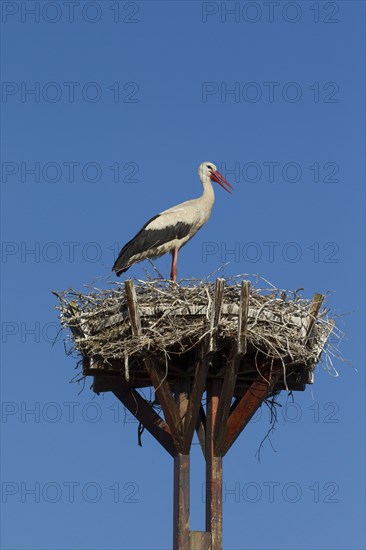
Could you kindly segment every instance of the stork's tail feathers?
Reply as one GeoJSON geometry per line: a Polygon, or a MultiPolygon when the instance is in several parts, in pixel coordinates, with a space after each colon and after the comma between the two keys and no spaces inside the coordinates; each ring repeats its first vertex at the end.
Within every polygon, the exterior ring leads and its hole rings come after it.
{"type": "Polygon", "coordinates": [[[112,271],[114,271],[116,273],[117,277],[120,277],[126,270],[127,272],[128,267],[124,269],[118,269],[118,266],[113,266],[112,271]]]}
{"type": "Polygon", "coordinates": [[[113,266],[112,271],[114,271],[118,277],[126,271],[130,266],[128,262],[129,256],[125,253],[128,252],[124,249],[122,249],[113,266]]]}

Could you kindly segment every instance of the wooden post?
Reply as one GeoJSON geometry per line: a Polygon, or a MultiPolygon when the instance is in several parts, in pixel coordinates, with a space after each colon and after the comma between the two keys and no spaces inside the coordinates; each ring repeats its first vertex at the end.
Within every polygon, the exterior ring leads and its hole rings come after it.
{"type": "Polygon", "coordinates": [[[246,331],[249,305],[250,285],[249,281],[243,281],[242,283],[238,322],[237,340],[235,348],[233,351],[232,358],[227,364],[223,383],[218,406],[214,431],[214,452],[215,456],[222,456],[224,443],[227,431],[227,425],[233,393],[235,388],[238,370],[242,356],[246,353],[246,331]]]}
{"type": "MultiPolygon", "coordinates": [[[[206,443],[205,447],[206,459],[206,531],[211,532],[211,550],[222,550],[222,456],[215,456],[214,449],[214,433],[218,407],[222,385],[222,381],[217,379],[207,379],[207,386],[206,425],[206,443]]],[[[211,332],[209,348],[212,352],[216,351],[217,337],[217,328],[219,324],[225,283],[224,279],[217,279],[216,281],[214,301],[212,305],[211,324],[211,332]]]]}
{"type": "Polygon", "coordinates": [[[207,401],[206,424],[206,531],[211,532],[211,550],[222,550],[222,456],[214,456],[214,429],[216,418],[222,383],[219,379],[209,379],[207,386],[207,401]]]}
{"type": "MultiPolygon", "coordinates": [[[[173,517],[174,526],[173,527],[173,550],[190,550],[190,536],[189,525],[190,503],[190,445],[188,449],[184,454],[177,449],[174,459],[174,494],[173,517]]],[[[181,378],[177,380],[175,388],[175,403],[179,416],[179,420],[182,424],[187,413],[187,409],[189,402],[190,384],[189,379],[181,378]]]]}
{"type": "Polygon", "coordinates": [[[190,454],[183,455],[177,452],[174,457],[174,492],[173,515],[173,550],[190,550],[190,545],[189,519],[190,475],[190,454]]]}

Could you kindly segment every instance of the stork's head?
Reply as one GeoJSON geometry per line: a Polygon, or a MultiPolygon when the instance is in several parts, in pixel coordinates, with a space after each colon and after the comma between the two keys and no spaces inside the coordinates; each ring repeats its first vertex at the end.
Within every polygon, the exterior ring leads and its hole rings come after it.
{"type": "Polygon", "coordinates": [[[231,193],[230,189],[233,189],[232,185],[228,182],[226,180],[220,173],[214,163],[207,161],[200,164],[198,171],[199,176],[202,182],[208,181],[212,181],[216,182],[228,192],[231,193]]]}

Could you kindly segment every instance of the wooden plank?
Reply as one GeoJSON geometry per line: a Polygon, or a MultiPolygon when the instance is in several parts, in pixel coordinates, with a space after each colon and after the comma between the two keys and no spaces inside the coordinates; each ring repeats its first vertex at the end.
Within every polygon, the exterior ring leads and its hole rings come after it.
{"type": "Polygon", "coordinates": [[[173,550],[190,550],[190,545],[189,519],[190,485],[190,458],[189,454],[184,454],[176,453],[174,457],[174,488],[173,511],[173,550]]]}
{"type": "Polygon", "coordinates": [[[214,431],[214,456],[222,456],[223,447],[225,440],[227,429],[227,425],[231,404],[236,383],[238,370],[242,356],[246,353],[247,346],[246,343],[246,333],[249,305],[250,285],[250,281],[242,281],[241,292],[240,307],[238,319],[238,323],[236,347],[233,357],[228,363],[226,367],[222,389],[220,397],[214,431]]]}
{"type": "Polygon", "coordinates": [[[307,336],[311,330],[312,327],[315,322],[320,309],[324,301],[325,297],[324,295],[317,293],[315,293],[311,304],[309,315],[309,324],[307,330],[307,336]]]}
{"type": "Polygon", "coordinates": [[[284,390],[293,392],[294,391],[305,391],[306,389],[306,384],[298,382],[292,383],[287,383],[287,385],[286,386],[283,382],[279,381],[274,388],[276,391],[280,391],[284,390]]]}
{"type": "Polygon", "coordinates": [[[186,416],[184,424],[183,452],[189,452],[191,445],[195,428],[197,424],[198,415],[201,405],[202,396],[206,387],[207,377],[210,365],[212,364],[213,354],[216,347],[218,327],[220,319],[225,283],[225,279],[217,278],[215,285],[215,290],[212,303],[210,319],[210,334],[204,345],[203,356],[198,364],[196,368],[193,384],[186,416]]]}
{"type": "Polygon", "coordinates": [[[211,550],[211,533],[210,533],[206,531],[191,531],[190,534],[190,550],[211,550]]]}
{"type": "MultiPolygon", "coordinates": [[[[116,365],[113,370],[106,370],[96,362],[91,370],[88,366],[88,359],[84,358],[83,374],[86,376],[93,376],[93,390],[97,393],[112,391],[117,387],[121,378],[121,369],[116,370],[116,365]]],[[[314,371],[306,365],[299,364],[287,366],[286,378],[288,389],[296,391],[302,391],[301,384],[314,384],[314,371]],[[293,367],[295,367],[294,371],[289,370],[293,367]]],[[[258,372],[250,370],[246,373],[240,372],[237,377],[234,393],[236,397],[241,398],[251,383],[253,383],[257,377],[258,372]]],[[[138,376],[134,375],[133,383],[129,385],[135,388],[145,388],[151,386],[151,381],[147,373],[138,376]]],[[[169,383],[174,383],[176,380],[176,376],[169,373],[169,383]]],[[[279,380],[274,389],[286,389],[279,380]]],[[[204,425],[198,421],[196,428],[197,432],[197,425],[204,433],[204,425]]],[[[317,349],[314,353],[318,353],[317,349]]],[[[244,364],[242,360],[241,366],[244,364]]]]}
{"type": "Polygon", "coordinates": [[[229,417],[227,425],[227,432],[222,451],[222,455],[224,456],[253,416],[256,411],[273,388],[281,374],[281,371],[276,371],[276,373],[272,373],[272,378],[269,384],[260,377],[255,380],[240,400],[229,417]]]}
{"type": "Polygon", "coordinates": [[[211,532],[211,550],[222,550],[222,457],[214,457],[214,428],[222,382],[217,379],[209,379],[207,386],[206,436],[206,531],[211,532]]]}
{"type": "Polygon", "coordinates": [[[246,335],[248,320],[249,305],[250,291],[250,281],[242,281],[241,289],[240,306],[238,320],[238,333],[237,354],[241,356],[245,354],[247,350],[247,344],[246,335]]]}
{"type": "Polygon", "coordinates": [[[132,330],[133,335],[141,335],[142,331],[141,326],[141,320],[137,304],[137,299],[135,287],[133,280],[127,280],[125,283],[125,291],[128,309],[132,330]]]}
{"type": "Polygon", "coordinates": [[[113,390],[113,393],[123,404],[145,427],[151,434],[166,450],[171,456],[174,456],[175,452],[173,439],[170,433],[169,427],[147,402],[143,398],[137,391],[132,388],[121,378],[119,388],[113,390]]]}
{"type": "Polygon", "coordinates": [[[317,316],[324,301],[325,296],[318,293],[315,293],[311,304],[308,321],[308,325],[306,329],[305,341],[305,345],[312,345],[312,339],[314,332],[316,320],[317,316]]]}
{"type": "MultiPolygon", "coordinates": [[[[92,388],[95,393],[113,392],[114,389],[118,390],[120,386],[121,376],[103,376],[99,375],[93,377],[93,381],[92,388]]],[[[125,383],[124,379],[121,380],[125,383]]]]}
{"type": "MultiPolygon", "coordinates": [[[[159,367],[149,358],[144,358],[144,364],[155,390],[156,396],[162,408],[164,415],[177,449],[178,450],[182,448],[183,440],[182,434],[183,430],[179,412],[175,402],[168,382],[165,375],[161,371],[159,367]]],[[[126,297],[133,336],[142,336],[141,320],[138,310],[136,292],[133,280],[127,280],[125,284],[126,297]]]]}
{"type": "Polygon", "coordinates": [[[216,350],[217,339],[218,325],[219,325],[222,308],[223,294],[224,296],[225,279],[221,278],[217,278],[215,285],[215,291],[212,304],[210,318],[210,329],[211,329],[209,342],[208,349],[208,353],[216,350]]]}

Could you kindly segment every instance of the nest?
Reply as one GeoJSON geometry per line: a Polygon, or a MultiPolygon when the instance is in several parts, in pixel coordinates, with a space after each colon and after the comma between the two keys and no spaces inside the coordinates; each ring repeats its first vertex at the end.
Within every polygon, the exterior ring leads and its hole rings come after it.
{"type": "MultiPolygon", "coordinates": [[[[128,381],[130,370],[142,373],[144,359],[151,356],[156,361],[166,365],[172,358],[187,357],[190,352],[198,350],[207,337],[215,333],[217,351],[227,357],[230,351],[230,345],[236,340],[239,314],[242,280],[249,277],[243,275],[225,280],[220,319],[217,325],[210,324],[216,282],[186,280],[178,284],[159,279],[145,281],[137,280],[135,286],[137,307],[141,320],[141,331],[138,335],[132,330],[129,307],[124,283],[118,283],[110,290],[94,288],[86,295],[71,289],[58,294],[60,318],[62,325],[70,330],[71,351],[77,351],[85,358],[91,359],[107,370],[119,363],[128,381]]],[[[268,362],[280,361],[284,367],[300,365],[311,373],[320,359],[327,370],[334,374],[333,358],[338,355],[337,346],[341,333],[336,327],[334,317],[324,305],[323,296],[317,295],[317,301],[303,298],[298,291],[287,291],[276,288],[266,281],[253,275],[255,281],[251,283],[245,336],[248,355],[252,358],[265,357],[268,362]]]]}

